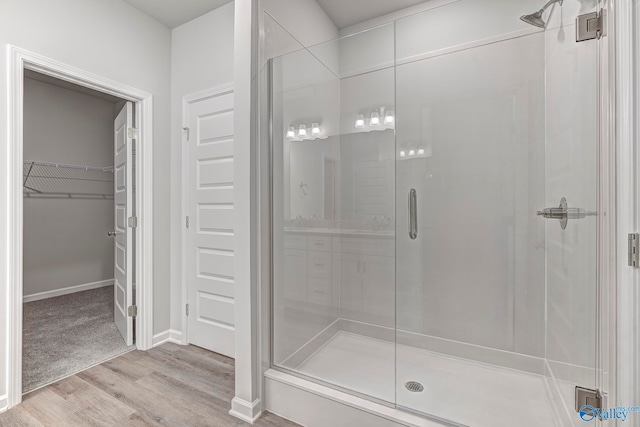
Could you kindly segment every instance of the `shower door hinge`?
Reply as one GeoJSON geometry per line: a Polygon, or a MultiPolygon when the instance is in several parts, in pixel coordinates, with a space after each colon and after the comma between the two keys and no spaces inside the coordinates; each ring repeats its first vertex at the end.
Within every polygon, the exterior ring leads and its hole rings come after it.
{"type": "Polygon", "coordinates": [[[186,304],[186,310],[185,310],[187,318],[189,315],[189,304],[186,304]]]}
{"type": "Polygon", "coordinates": [[[586,405],[590,406],[594,408],[603,408],[603,397],[600,391],[576,386],[575,389],[575,411],[580,413],[582,408],[586,405]]]}
{"type": "Polygon", "coordinates": [[[138,225],[138,221],[137,217],[129,217],[128,220],[128,227],[132,228],[136,228],[138,225]]]}
{"type": "Polygon", "coordinates": [[[186,132],[186,141],[189,141],[190,137],[190,131],[189,127],[183,127],[183,131],[186,132]]]}
{"type": "Polygon", "coordinates": [[[186,219],[186,228],[189,228],[189,216],[187,216],[186,219]]]}
{"type": "Polygon", "coordinates": [[[632,233],[628,235],[628,266],[637,268],[640,267],[640,234],[636,233],[632,233]]]}
{"type": "Polygon", "coordinates": [[[137,306],[135,305],[133,305],[128,307],[128,316],[131,317],[136,317],[137,315],[137,306]]]}
{"type": "Polygon", "coordinates": [[[138,129],[133,127],[127,129],[127,135],[129,139],[138,139],[138,129]]]}
{"type": "Polygon", "coordinates": [[[576,18],[576,41],[579,42],[595,39],[599,39],[604,35],[604,16],[605,12],[602,10],[599,12],[594,12],[581,15],[576,18]]]}

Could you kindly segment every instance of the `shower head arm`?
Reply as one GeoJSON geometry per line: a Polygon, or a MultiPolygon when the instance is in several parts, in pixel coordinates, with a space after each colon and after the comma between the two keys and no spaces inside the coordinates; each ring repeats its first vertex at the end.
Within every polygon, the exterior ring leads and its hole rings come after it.
{"type": "Polygon", "coordinates": [[[540,12],[544,12],[547,9],[552,5],[556,3],[559,3],[561,7],[562,6],[563,0],[549,0],[540,10],[540,12]]]}

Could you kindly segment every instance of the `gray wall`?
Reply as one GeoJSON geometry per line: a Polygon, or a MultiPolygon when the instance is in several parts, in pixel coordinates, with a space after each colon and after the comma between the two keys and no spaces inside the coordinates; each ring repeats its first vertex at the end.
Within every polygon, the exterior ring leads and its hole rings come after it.
{"type": "MultiPolygon", "coordinates": [[[[113,200],[82,198],[37,198],[24,197],[24,296],[113,278],[113,240],[107,236],[107,232],[113,229],[113,200]]],[[[115,110],[113,102],[47,83],[27,78],[24,85],[24,159],[29,160],[105,167],[113,165],[113,123],[115,110]]]]}

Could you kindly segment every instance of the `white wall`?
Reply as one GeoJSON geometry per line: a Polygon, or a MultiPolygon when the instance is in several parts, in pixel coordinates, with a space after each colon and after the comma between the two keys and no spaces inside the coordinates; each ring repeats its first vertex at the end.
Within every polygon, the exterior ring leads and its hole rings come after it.
{"type": "MultiPolygon", "coordinates": [[[[114,262],[113,241],[106,233],[114,228],[114,213],[113,200],[98,198],[38,197],[24,198],[24,261],[23,292],[25,296],[85,284],[112,279],[114,262]]],[[[83,93],[36,80],[27,78],[24,82],[24,159],[28,160],[105,167],[113,165],[113,122],[115,113],[113,102],[83,93]]],[[[44,189],[65,190],[65,186],[56,181],[35,179],[36,186],[42,184],[44,189]]],[[[109,191],[109,185],[97,185],[86,187],[90,191],[109,191]]],[[[101,179],[112,179],[106,173],[101,179]]],[[[73,180],[66,188],[73,186],[73,180]]]]}
{"type": "MultiPolygon", "coordinates": [[[[3,0],[0,5],[0,81],[7,82],[6,45],[11,44],[153,94],[154,98],[154,269],[154,331],[163,331],[169,328],[169,200],[170,87],[171,33],[169,29],[120,0],[59,0],[55,2],[32,0],[3,0]]],[[[7,176],[3,173],[0,177],[0,222],[5,225],[7,212],[7,176]]],[[[6,325],[7,283],[3,280],[0,290],[0,324],[6,325]]],[[[0,331],[0,366],[6,366],[6,330],[4,326],[0,331]]],[[[7,135],[7,106],[4,101],[0,105],[0,134],[7,135]]],[[[0,274],[6,278],[6,245],[2,245],[0,256],[0,274]]],[[[6,393],[6,370],[0,371],[0,397],[6,393]]],[[[0,84],[0,99],[7,100],[7,84],[0,84]]],[[[0,241],[7,242],[6,228],[0,231],[0,241]]]]}
{"type": "Polygon", "coordinates": [[[182,299],[182,278],[181,253],[181,239],[184,223],[182,216],[182,146],[183,142],[182,121],[182,98],[187,95],[233,82],[234,34],[234,3],[229,3],[172,30],[172,40],[171,83],[172,87],[171,100],[171,232],[171,330],[181,331],[183,310],[182,299]]]}

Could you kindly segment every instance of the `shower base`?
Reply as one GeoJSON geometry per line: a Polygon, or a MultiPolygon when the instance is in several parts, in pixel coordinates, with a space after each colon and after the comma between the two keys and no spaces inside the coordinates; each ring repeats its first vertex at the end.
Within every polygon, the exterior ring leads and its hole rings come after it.
{"type": "Polygon", "coordinates": [[[449,356],[417,348],[343,331],[339,331],[319,349],[294,369],[298,372],[347,389],[356,390],[360,393],[408,409],[465,425],[484,427],[518,426],[527,427],[556,426],[553,407],[544,376],[449,356]],[[422,392],[409,391],[404,385],[415,380],[425,388],[422,392]]]}

